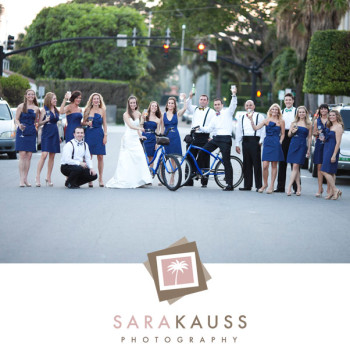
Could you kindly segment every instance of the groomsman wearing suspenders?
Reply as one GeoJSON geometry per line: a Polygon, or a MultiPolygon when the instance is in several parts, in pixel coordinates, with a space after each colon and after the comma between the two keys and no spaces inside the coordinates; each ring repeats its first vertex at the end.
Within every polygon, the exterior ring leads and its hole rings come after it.
{"type": "Polygon", "coordinates": [[[97,175],[93,168],[89,147],[83,140],[84,136],[84,129],[81,127],[76,127],[74,131],[74,139],[66,143],[63,150],[61,161],[61,171],[63,175],[67,176],[67,179],[65,183],[66,188],[75,189],[82,185],[86,183],[91,182],[97,179],[97,175]]]}
{"type": "MultiPolygon", "coordinates": [[[[212,119],[216,116],[215,111],[208,106],[209,100],[208,96],[203,94],[199,98],[199,106],[193,106],[192,101],[193,93],[190,91],[189,98],[187,101],[187,110],[189,114],[193,114],[192,123],[191,128],[199,126],[202,127],[207,127],[212,119]]],[[[202,147],[208,142],[210,133],[198,130],[193,134],[193,140],[192,144],[196,146],[202,147]]],[[[203,163],[199,165],[204,168],[209,168],[210,158],[209,154],[206,154],[203,158],[203,163]]],[[[207,187],[208,178],[202,178],[201,181],[202,187],[207,187]]],[[[191,153],[196,157],[198,153],[198,149],[191,149],[191,153]]],[[[193,180],[190,180],[187,185],[193,186],[193,180]]],[[[193,172],[196,169],[193,163],[192,165],[193,172]]]]}
{"type": "Polygon", "coordinates": [[[248,115],[252,114],[252,118],[256,125],[265,119],[261,114],[254,112],[255,106],[253,100],[248,100],[245,104],[245,109],[247,113],[238,118],[236,126],[236,151],[239,155],[241,153],[241,149],[240,145],[242,144],[243,158],[244,187],[239,188],[239,190],[246,191],[251,191],[253,184],[253,168],[254,170],[254,175],[256,191],[262,187],[262,178],[261,155],[261,145],[265,136],[265,127],[262,128],[256,131],[252,128],[250,119],[249,119],[248,115]]]}
{"type": "MultiPolygon", "coordinates": [[[[285,192],[286,175],[287,167],[287,156],[291,139],[288,135],[289,130],[292,122],[294,121],[297,109],[293,106],[294,102],[294,97],[292,93],[286,93],[284,99],[284,103],[286,108],[282,110],[282,115],[285,122],[285,135],[284,139],[282,143],[282,148],[284,155],[285,161],[280,161],[279,164],[277,185],[277,189],[273,192],[285,192]]],[[[294,192],[296,192],[296,184],[294,181],[293,186],[294,192]]]]}

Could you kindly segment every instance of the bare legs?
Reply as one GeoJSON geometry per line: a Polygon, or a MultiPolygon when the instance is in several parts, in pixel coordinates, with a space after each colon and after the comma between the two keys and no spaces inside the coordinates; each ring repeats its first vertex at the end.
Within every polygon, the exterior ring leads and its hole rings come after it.
{"type": "Polygon", "coordinates": [[[25,186],[29,187],[32,186],[28,183],[28,179],[27,178],[30,166],[30,164],[32,156],[32,152],[20,151],[19,152],[19,157],[20,155],[19,164],[20,182],[20,186],[25,186]]]}
{"type": "Polygon", "coordinates": [[[318,178],[318,192],[316,193],[316,197],[320,197],[322,195],[323,189],[322,187],[323,183],[323,173],[321,172],[321,168],[322,164],[317,164],[318,178]]]}
{"type": "Polygon", "coordinates": [[[339,195],[341,195],[341,191],[335,186],[335,174],[331,174],[324,172],[322,172],[322,175],[326,178],[327,182],[328,190],[327,188],[328,195],[326,198],[326,199],[330,199],[330,198],[334,199],[338,199],[339,195]]]}
{"type": "Polygon", "coordinates": [[[104,186],[103,181],[103,174],[104,164],[104,160],[103,155],[97,155],[98,165],[99,179],[99,183],[102,188],[104,186]]]}
{"type": "Polygon", "coordinates": [[[294,163],[293,166],[290,178],[290,181],[288,186],[287,195],[291,195],[291,189],[294,182],[295,181],[296,181],[297,187],[297,195],[300,195],[301,191],[300,178],[300,173],[299,171],[300,165],[294,163]]]}
{"type": "Polygon", "coordinates": [[[261,193],[268,187],[269,166],[270,162],[271,164],[271,182],[269,187],[266,193],[270,194],[273,193],[274,184],[277,176],[277,166],[278,162],[275,162],[263,161],[263,187],[262,187],[257,191],[261,193]]]}
{"type": "Polygon", "coordinates": [[[38,163],[37,169],[36,182],[37,187],[40,187],[40,175],[46,160],[47,156],[49,155],[48,163],[47,176],[45,182],[46,180],[47,185],[52,186],[53,186],[52,182],[51,181],[51,177],[54,164],[55,153],[43,152],[42,153],[40,159],[38,163]]]}

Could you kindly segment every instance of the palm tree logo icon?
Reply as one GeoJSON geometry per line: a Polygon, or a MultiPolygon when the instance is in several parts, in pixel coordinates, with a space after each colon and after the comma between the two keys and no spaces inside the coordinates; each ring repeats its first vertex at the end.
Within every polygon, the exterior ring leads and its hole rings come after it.
{"type": "Polygon", "coordinates": [[[172,274],[176,273],[175,276],[175,283],[173,284],[177,285],[178,272],[181,271],[181,273],[183,273],[185,272],[183,271],[188,269],[188,264],[184,261],[175,260],[177,261],[173,262],[169,265],[168,266],[168,272],[171,271],[172,271],[172,274]]]}

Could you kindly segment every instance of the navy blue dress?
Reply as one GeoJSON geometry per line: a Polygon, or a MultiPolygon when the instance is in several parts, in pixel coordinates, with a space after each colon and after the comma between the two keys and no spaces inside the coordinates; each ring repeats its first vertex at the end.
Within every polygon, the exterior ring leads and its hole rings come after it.
{"type": "Polygon", "coordinates": [[[331,163],[331,158],[333,154],[336,144],[336,136],[335,131],[332,131],[327,128],[325,130],[325,140],[323,154],[323,158],[322,163],[321,170],[330,174],[336,174],[338,165],[339,156],[340,150],[338,150],[338,152],[336,156],[336,161],[335,163],[331,163]]]}
{"type": "Polygon", "coordinates": [[[89,146],[90,153],[93,155],[106,155],[106,151],[104,143],[103,145],[104,132],[102,127],[103,123],[103,119],[101,115],[97,113],[95,113],[93,118],[92,121],[92,127],[87,127],[85,131],[85,141],[89,146]]]}
{"type": "Polygon", "coordinates": [[[307,138],[309,133],[308,129],[304,127],[298,126],[297,132],[294,135],[291,139],[287,157],[287,163],[298,164],[302,165],[304,164],[307,151],[307,138]]]}
{"type": "Polygon", "coordinates": [[[277,126],[276,123],[270,121],[266,128],[266,136],[264,140],[263,146],[262,161],[284,161],[284,156],[280,142],[280,136],[281,130],[280,126],[277,126]]]}
{"type": "Polygon", "coordinates": [[[36,132],[35,123],[36,115],[34,109],[27,109],[27,113],[22,112],[19,119],[20,123],[27,127],[22,132],[18,126],[16,136],[16,151],[36,152],[36,132]]]}
{"type": "MultiPolygon", "coordinates": [[[[41,146],[42,152],[56,153],[60,153],[60,145],[59,134],[58,130],[57,123],[59,120],[59,113],[55,111],[55,115],[51,110],[50,113],[50,122],[45,124],[44,124],[42,132],[41,141],[41,146]]],[[[48,107],[44,106],[46,112],[47,110],[48,112],[48,107]]],[[[45,120],[46,116],[45,116],[43,120],[45,120]]]]}
{"type": "Polygon", "coordinates": [[[170,144],[166,146],[165,147],[165,152],[168,154],[175,154],[182,155],[182,152],[181,141],[177,126],[178,126],[178,121],[177,114],[174,114],[170,122],[168,119],[165,111],[163,118],[165,130],[165,134],[169,128],[174,127],[174,129],[170,131],[168,135],[167,136],[170,140],[170,144]]]}
{"type": "Polygon", "coordinates": [[[81,126],[81,124],[82,114],[79,112],[75,112],[77,113],[72,113],[68,115],[67,116],[67,125],[65,137],[65,141],[68,142],[74,138],[74,131],[76,127],[81,126]]]}
{"type": "Polygon", "coordinates": [[[153,157],[155,152],[156,138],[154,131],[155,132],[157,128],[157,123],[153,121],[145,121],[143,126],[145,130],[146,131],[141,134],[146,137],[148,139],[144,140],[144,146],[146,150],[147,156],[152,157],[153,157]]]}
{"type": "MultiPolygon", "coordinates": [[[[323,158],[323,156],[324,142],[320,141],[319,137],[317,137],[315,144],[314,152],[314,156],[313,160],[314,164],[322,164],[323,158]]],[[[322,130],[322,133],[325,134],[325,126],[322,122],[320,116],[317,120],[317,128],[318,130],[322,130]]]]}

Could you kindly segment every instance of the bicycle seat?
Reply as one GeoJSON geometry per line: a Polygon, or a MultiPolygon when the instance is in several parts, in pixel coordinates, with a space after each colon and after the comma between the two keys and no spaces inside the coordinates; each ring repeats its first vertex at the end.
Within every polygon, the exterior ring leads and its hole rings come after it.
{"type": "Polygon", "coordinates": [[[156,137],[156,143],[159,145],[169,145],[170,143],[170,139],[168,137],[160,136],[161,137],[156,137]]]}

